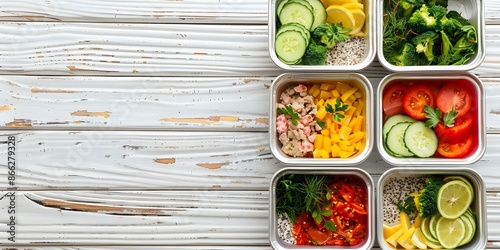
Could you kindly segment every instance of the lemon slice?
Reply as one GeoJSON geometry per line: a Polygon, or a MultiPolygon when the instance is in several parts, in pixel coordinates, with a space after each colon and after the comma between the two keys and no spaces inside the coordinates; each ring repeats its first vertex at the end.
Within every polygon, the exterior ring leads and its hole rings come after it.
{"type": "Polygon", "coordinates": [[[397,239],[397,241],[403,248],[408,249],[414,249],[415,247],[415,246],[411,241],[411,240],[416,228],[412,226],[401,236],[397,239]]]}
{"type": "Polygon", "coordinates": [[[348,28],[352,30],[354,28],[355,24],[355,20],[353,15],[350,10],[346,8],[339,5],[330,5],[326,10],[328,15],[327,19],[327,23],[336,24],[340,22],[342,23],[344,28],[348,28]]]}
{"type": "Polygon", "coordinates": [[[356,2],[351,2],[343,4],[342,3],[342,7],[344,7],[350,10],[353,9],[357,9],[362,10],[364,9],[364,5],[360,3],[356,2]]]}
{"type": "Polygon", "coordinates": [[[390,226],[384,223],[383,226],[383,231],[384,239],[386,239],[388,238],[402,228],[402,225],[400,224],[401,223],[390,226]]]}
{"type": "Polygon", "coordinates": [[[325,7],[327,7],[331,5],[342,5],[348,3],[353,3],[353,2],[357,3],[359,1],[355,0],[322,0],[323,3],[325,7]]]}
{"type": "Polygon", "coordinates": [[[445,248],[452,249],[456,248],[465,237],[466,230],[464,222],[460,219],[448,219],[442,216],[438,221],[436,226],[436,230],[439,242],[445,248]]]}
{"type": "Polygon", "coordinates": [[[356,33],[360,32],[364,25],[366,17],[365,13],[362,10],[358,9],[350,9],[350,11],[352,14],[354,18],[355,22],[354,21],[354,26],[351,32],[350,31],[350,35],[356,34],[356,33]]]}
{"type": "Polygon", "coordinates": [[[451,219],[455,219],[462,215],[468,209],[472,202],[473,198],[470,189],[467,184],[460,180],[454,180],[444,184],[439,190],[437,198],[437,205],[439,213],[445,218],[451,219]]]}
{"type": "Polygon", "coordinates": [[[427,249],[427,245],[425,243],[424,237],[421,232],[420,229],[421,228],[416,228],[414,233],[411,239],[411,244],[412,242],[417,248],[422,249],[427,249]]]}

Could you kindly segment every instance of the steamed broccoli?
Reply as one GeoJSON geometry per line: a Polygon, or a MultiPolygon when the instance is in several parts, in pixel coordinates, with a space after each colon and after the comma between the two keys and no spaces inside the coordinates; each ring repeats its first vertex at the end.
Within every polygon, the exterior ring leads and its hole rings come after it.
{"type": "Polygon", "coordinates": [[[446,8],[448,5],[448,0],[427,0],[427,4],[432,5],[438,5],[442,6],[446,8]]]}
{"type": "Polygon", "coordinates": [[[350,38],[349,33],[352,29],[347,29],[343,27],[342,23],[334,24],[325,23],[312,30],[311,37],[316,43],[325,45],[329,49],[333,48],[336,44],[338,42],[344,41],[350,38]]]}
{"type": "Polygon", "coordinates": [[[425,3],[424,0],[400,0],[399,2],[398,9],[399,15],[405,18],[409,18],[415,9],[420,7],[421,6],[425,3]]]}
{"type": "Polygon", "coordinates": [[[417,55],[415,47],[410,43],[405,43],[401,52],[396,54],[394,54],[388,58],[389,61],[394,64],[400,66],[412,66],[417,65],[418,59],[417,60],[417,55]]]}
{"type": "Polygon", "coordinates": [[[429,62],[433,61],[434,59],[434,45],[439,36],[436,32],[432,31],[427,31],[423,33],[413,38],[412,38],[411,42],[415,45],[415,49],[417,53],[424,53],[424,54],[429,62]]]}
{"type": "Polygon", "coordinates": [[[437,203],[437,197],[439,190],[445,183],[442,177],[434,175],[430,175],[426,180],[426,185],[420,192],[418,198],[420,206],[419,215],[423,218],[431,216],[438,212],[437,203]]]}
{"type": "Polygon", "coordinates": [[[462,26],[468,25],[470,24],[468,20],[463,17],[460,13],[454,10],[452,10],[448,12],[446,16],[448,19],[452,19],[458,21],[458,25],[459,23],[460,27],[462,26]]]}
{"type": "Polygon", "coordinates": [[[441,31],[442,43],[442,54],[440,57],[440,65],[462,65],[466,63],[475,53],[477,49],[477,32],[473,25],[466,25],[456,32],[456,36],[460,38],[454,43],[452,42],[445,32],[441,31]]]}
{"type": "Polygon", "coordinates": [[[328,49],[326,46],[319,44],[318,45],[315,41],[311,41],[306,49],[304,56],[302,58],[302,62],[306,65],[324,65],[327,57],[328,49]]]}
{"type": "Polygon", "coordinates": [[[429,30],[436,30],[437,28],[437,19],[431,13],[427,5],[423,4],[419,9],[415,10],[411,16],[408,20],[408,24],[411,29],[415,32],[420,33],[422,33],[429,30]]]}

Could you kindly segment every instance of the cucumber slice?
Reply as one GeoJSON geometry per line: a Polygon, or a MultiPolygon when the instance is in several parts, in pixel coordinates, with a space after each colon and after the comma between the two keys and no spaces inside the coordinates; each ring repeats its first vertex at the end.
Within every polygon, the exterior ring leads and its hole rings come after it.
{"type": "Polygon", "coordinates": [[[304,54],[308,44],[306,40],[303,36],[301,32],[292,30],[283,32],[276,37],[275,46],[275,50],[278,57],[283,61],[288,64],[292,64],[300,61],[300,60],[304,54]]]}
{"type": "Polygon", "coordinates": [[[289,0],[282,0],[282,2],[281,0],[277,6],[276,12],[277,16],[279,16],[281,12],[281,11],[284,6],[289,0]]]}
{"type": "Polygon", "coordinates": [[[407,115],[400,114],[396,114],[387,118],[386,121],[385,121],[382,129],[383,139],[385,141],[387,134],[392,127],[393,126],[398,123],[403,122],[413,122],[417,121],[413,118],[407,115]]]}
{"type": "Polygon", "coordinates": [[[320,0],[307,0],[312,7],[313,9],[314,21],[310,29],[311,31],[315,29],[317,27],[326,22],[327,17],[327,13],[325,8],[323,4],[320,0]]]}
{"type": "Polygon", "coordinates": [[[306,43],[309,44],[310,38],[310,33],[303,25],[296,23],[289,23],[280,27],[276,33],[276,37],[277,36],[286,31],[292,30],[301,32],[303,36],[306,40],[306,43]]]}
{"type": "Polygon", "coordinates": [[[278,17],[282,25],[293,22],[301,24],[309,30],[314,22],[314,16],[313,12],[312,7],[307,1],[303,0],[302,1],[298,0],[289,0],[283,7],[278,17]]]}
{"type": "Polygon", "coordinates": [[[404,135],[404,143],[407,149],[412,153],[418,157],[430,157],[434,155],[437,149],[438,145],[438,139],[434,131],[430,128],[426,127],[424,122],[418,121],[411,124],[407,129],[404,135]]]}
{"type": "Polygon", "coordinates": [[[414,156],[414,154],[408,150],[405,146],[404,140],[405,132],[410,125],[414,123],[411,122],[401,122],[391,127],[387,135],[387,139],[386,143],[389,150],[397,155],[399,155],[403,157],[409,157],[414,156]]]}

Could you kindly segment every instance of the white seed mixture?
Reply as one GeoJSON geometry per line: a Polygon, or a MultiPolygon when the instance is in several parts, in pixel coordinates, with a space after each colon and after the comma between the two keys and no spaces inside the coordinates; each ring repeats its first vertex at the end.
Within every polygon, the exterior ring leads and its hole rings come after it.
{"type": "Polygon", "coordinates": [[[288,216],[284,214],[279,214],[278,216],[277,227],[278,235],[280,239],[284,242],[291,244],[295,244],[295,240],[292,234],[292,225],[288,218],[288,216]]]}
{"type": "MultiPolygon", "coordinates": [[[[425,185],[425,177],[395,177],[389,179],[387,183],[384,185],[383,192],[383,210],[384,222],[389,225],[399,223],[399,211],[398,206],[394,205],[394,201],[403,200],[403,201],[408,197],[410,193],[420,191],[425,185]]],[[[411,218],[412,220],[415,218],[411,218]]]]}
{"type": "Polygon", "coordinates": [[[354,37],[346,41],[337,43],[334,48],[329,50],[326,61],[326,65],[355,65],[361,62],[362,57],[363,58],[365,50],[365,39],[360,37],[354,37]]]}

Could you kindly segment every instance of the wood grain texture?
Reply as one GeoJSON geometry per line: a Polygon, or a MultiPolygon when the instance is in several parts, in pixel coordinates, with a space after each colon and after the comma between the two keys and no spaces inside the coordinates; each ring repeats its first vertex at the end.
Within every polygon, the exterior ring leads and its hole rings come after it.
{"type": "MultiPolygon", "coordinates": [[[[273,157],[270,151],[268,133],[264,132],[174,132],[88,131],[11,131],[2,135],[16,135],[18,142],[16,154],[17,158],[16,187],[20,190],[55,190],[68,189],[77,190],[81,189],[106,190],[176,190],[182,189],[197,190],[268,190],[269,181],[275,172],[284,166],[273,157]]],[[[500,150],[500,134],[488,134],[487,139],[488,146],[482,159],[471,167],[480,173],[483,177],[488,191],[495,192],[500,191],[500,179],[495,171],[500,150]]],[[[375,178],[392,167],[383,160],[375,147],[367,160],[358,166],[367,171],[375,178]]],[[[0,144],[0,159],[7,159],[7,144],[0,144]]],[[[0,171],[0,180],[7,180],[7,171],[0,171]]],[[[5,191],[9,183],[0,182],[0,188],[5,191]]],[[[6,169],[6,163],[0,163],[1,169],[6,169]]]]}
{"type": "Polygon", "coordinates": [[[146,1],[120,0],[99,1],[95,0],[75,0],[71,1],[61,0],[40,1],[28,0],[12,1],[0,1],[0,20],[15,21],[49,21],[92,22],[117,22],[128,23],[133,22],[156,23],[239,23],[255,23],[263,24],[267,23],[268,15],[267,6],[269,1],[263,0],[193,0],[171,1],[145,0],[146,1]]]}
{"type": "MultiPolygon", "coordinates": [[[[252,25],[144,24],[86,23],[16,22],[0,22],[0,74],[68,75],[172,76],[275,76],[283,72],[272,61],[268,53],[267,25],[252,25]]],[[[486,30],[486,49],[487,53],[484,63],[472,72],[483,77],[500,76],[496,64],[500,59],[499,38],[496,34],[500,33],[500,25],[487,25],[486,30]]],[[[368,77],[382,77],[390,73],[377,62],[375,62],[361,72],[368,77]]]]}
{"type": "MultiPolygon", "coordinates": [[[[264,246],[268,245],[269,192],[262,192],[226,191],[203,192],[199,191],[85,191],[77,191],[29,192],[1,193],[0,207],[6,207],[11,197],[15,197],[17,208],[16,213],[19,218],[16,222],[16,244],[113,245],[163,245],[174,246],[197,245],[213,245],[264,246]]],[[[487,202],[492,205],[488,207],[488,241],[498,241],[499,212],[496,195],[491,194],[487,198],[487,202]]],[[[6,225],[9,221],[4,211],[0,211],[0,242],[6,245],[8,236],[6,225]]]]}
{"type": "Polygon", "coordinates": [[[51,77],[0,76],[0,99],[6,104],[0,107],[0,124],[8,128],[78,129],[103,130],[117,129],[150,130],[167,129],[176,130],[190,129],[203,130],[267,130],[268,125],[269,89],[273,79],[269,77],[173,77],[167,78],[145,77],[51,77]]]}

